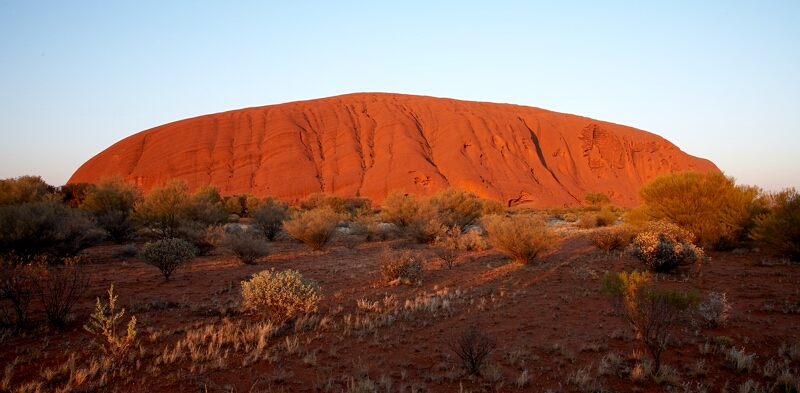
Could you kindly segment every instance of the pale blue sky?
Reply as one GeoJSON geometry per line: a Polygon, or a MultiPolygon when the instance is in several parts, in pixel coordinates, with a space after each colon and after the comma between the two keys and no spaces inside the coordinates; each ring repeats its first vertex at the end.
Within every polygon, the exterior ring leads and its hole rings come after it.
{"type": "Polygon", "coordinates": [[[659,134],[691,154],[709,159],[740,182],[774,190],[791,186],[800,189],[800,1],[778,2],[693,1],[645,2],[433,2],[429,1],[375,2],[228,2],[0,1],[0,178],[39,174],[50,184],[61,185],[86,160],[126,136],[162,124],[207,113],[366,91],[391,92],[528,105],[632,126],[659,134]]]}

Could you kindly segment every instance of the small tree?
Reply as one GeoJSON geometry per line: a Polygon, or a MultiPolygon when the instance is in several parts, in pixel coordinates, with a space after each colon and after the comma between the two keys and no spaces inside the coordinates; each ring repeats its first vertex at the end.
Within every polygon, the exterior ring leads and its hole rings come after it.
{"type": "Polygon", "coordinates": [[[283,225],[283,221],[288,219],[288,205],[281,203],[276,197],[266,197],[258,203],[258,207],[250,211],[250,216],[255,227],[259,229],[270,242],[274,241],[275,237],[280,233],[283,225]]]}
{"type": "Polygon", "coordinates": [[[237,233],[225,233],[219,243],[219,246],[227,250],[243,263],[248,264],[254,264],[256,260],[269,254],[269,249],[264,238],[254,232],[248,231],[241,231],[237,233]]]}
{"type": "Polygon", "coordinates": [[[461,331],[460,335],[447,338],[442,340],[445,345],[452,350],[461,361],[466,372],[473,375],[479,375],[482,366],[487,358],[497,347],[496,341],[486,334],[478,330],[473,326],[461,331]]]}
{"type": "Polygon", "coordinates": [[[0,206],[38,202],[49,200],[54,200],[55,187],[49,185],[39,176],[22,176],[20,177],[0,180],[0,206]]]}
{"type": "Polygon", "coordinates": [[[132,316],[127,325],[126,334],[124,338],[118,328],[119,323],[125,312],[124,307],[116,313],[116,303],[117,297],[113,291],[113,283],[108,290],[108,306],[102,304],[100,298],[97,297],[95,311],[91,314],[89,323],[84,325],[84,329],[91,333],[103,336],[106,340],[106,351],[110,353],[115,357],[119,358],[134,344],[136,335],[136,317],[132,316]]]}
{"type": "Polygon", "coordinates": [[[660,355],[666,348],[669,336],[673,328],[685,322],[687,312],[694,308],[699,300],[695,292],[683,293],[673,290],[667,290],[659,288],[653,284],[651,276],[647,273],[634,272],[628,273],[622,272],[617,274],[607,273],[602,277],[600,289],[603,294],[608,296],[615,311],[629,322],[643,342],[653,358],[655,366],[654,372],[658,372],[660,368],[660,355]]]}
{"type": "Polygon", "coordinates": [[[509,217],[490,216],[483,222],[488,234],[489,242],[504,253],[510,256],[516,261],[522,263],[532,263],[537,256],[553,247],[557,240],[557,237],[544,221],[525,215],[517,215],[509,217]]]}
{"type": "Polygon", "coordinates": [[[122,179],[103,179],[95,186],[88,190],[80,208],[93,216],[100,227],[106,231],[115,243],[120,244],[126,240],[135,230],[135,226],[131,218],[135,204],[141,202],[143,198],[141,190],[134,185],[125,183],[122,179]]]}
{"type": "Polygon", "coordinates": [[[149,228],[158,237],[164,239],[170,239],[178,236],[178,230],[185,216],[189,200],[187,194],[188,186],[185,181],[175,179],[163,185],[160,185],[151,190],[149,194],[145,197],[143,201],[136,204],[134,217],[140,224],[149,228]]]}
{"type": "Polygon", "coordinates": [[[265,270],[255,274],[250,280],[242,282],[242,295],[243,299],[241,307],[245,311],[267,314],[274,322],[282,324],[291,320],[302,313],[313,311],[321,298],[320,291],[315,281],[305,278],[296,270],[277,271],[273,270],[265,270]]]}
{"type": "Polygon", "coordinates": [[[164,239],[145,245],[138,254],[138,258],[147,264],[156,267],[164,276],[167,282],[170,276],[176,269],[190,261],[197,255],[197,249],[190,243],[182,239],[174,238],[172,239],[164,239]]]}
{"type": "Polygon", "coordinates": [[[335,235],[338,224],[342,219],[342,215],[327,207],[306,211],[302,211],[295,213],[289,221],[284,221],[284,228],[287,232],[307,245],[315,251],[322,250],[335,235]]]}
{"type": "Polygon", "coordinates": [[[24,263],[18,261],[12,256],[8,256],[0,260],[0,326],[13,328],[16,332],[24,328],[28,320],[28,308],[35,294],[35,282],[38,278],[38,273],[37,265],[24,263]]]}
{"type": "Polygon", "coordinates": [[[743,189],[736,186],[734,179],[718,172],[677,172],[658,177],[640,188],[639,195],[643,202],[642,211],[653,220],[668,220],[693,233],[697,238],[698,245],[704,246],[716,246],[721,240],[734,238],[748,217],[748,193],[743,189]]]}

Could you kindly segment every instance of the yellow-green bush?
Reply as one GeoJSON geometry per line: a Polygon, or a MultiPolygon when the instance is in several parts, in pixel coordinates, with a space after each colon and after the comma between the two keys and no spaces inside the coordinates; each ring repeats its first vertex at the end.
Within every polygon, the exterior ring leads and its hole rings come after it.
{"type": "Polygon", "coordinates": [[[315,193],[309,195],[300,201],[300,207],[304,210],[312,210],[322,208],[328,208],[339,214],[344,213],[347,211],[344,199],[338,196],[332,195],[328,195],[324,193],[315,193]]]}
{"type": "Polygon", "coordinates": [[[532,263],[534,259],[542,253],[554,247],[557,237],[544,221],[530,216],[518,214],[510,217],[492,216],[485,218],[483,223],[488,235],[489,243],[518,262],[525,263],[532,263]]]}
{"type": "Polygon", "coordinates": [[[315,210],[300,211],[293,214],[291,219],[283,222],[284,230],[316,251],[322,250],[335,235],[339,222],[343,219],[343,215],[335,211],[328,206],[314,209],[315,210]]]}
{"type": "Polygon", "coordinates": [[[736,238],[748,216],[748,193],[735,185],[734,179],[718,172],[679,172],[660,176],[640,188],[639,195],[643,202],[642,213],[653,220],[666,219],[691,232],[697,237],[698,244],[704,246],[715,246],[721,242],[736,238]]]}
{"type": "Polygon", "coordinates": [[[399,191],[395,190],[389,193],[384,199],[381,208],[380,216],[386,222],[392,223],[401,228],[405,228],[412,224],[414,220],[417,216],[420,208],[420,203],[415,196],[408,194],[404,194],[399,191]]]}
{"type": "Polygon", "coordinates": [[[150,192],[143,200],[135,205],[135,211],[133,218],[141,225],[148,228],[154,234],[163,239],[167,239],[177,237],[179,228],[185,215],[189,199],[187,194],[188,186],[186,182],[181,180],[172,180],[165,184],[156,186],[150,192]]]}
{"type": "Polygon", "coordinates": [[[37,202],[54,199],[55,187],[51,186],[44,182],[40,176],[23,176],[19,177],[0,180],[0,206],[18,204],[37,202]]]}
{"type": "Polygon", "coordinates": [[[765,242],[773,246],[780,252],[788,256],[794,261],[800,261],[800,195],[793,187],[768,195],[768,212],[759,216],[756,220],[756,226],[752,237],[757,240],[765,242]]]}
{"type": "Polygon", "coordinates": [[[428,199],[428,203],[435,210],[439,220],[446,227],[458,226],[462,230],[474,222],[481,217],[482,205],[481,199],[473,193],[461,189],[447,188],[438,191],[428,199]]]}
{"type": "Polygon", "coordinates": [[[256,273],[250,280],[242,282],[242,302],[241,306],[243,310],[259,314],[265,314],[274,322],[283,324],[302,314],[315,310],[317,304],[321,299],[321,294],[318,286],[315,281],[305,278],[296,270],[276,271],[272,269],[256,273]]]}

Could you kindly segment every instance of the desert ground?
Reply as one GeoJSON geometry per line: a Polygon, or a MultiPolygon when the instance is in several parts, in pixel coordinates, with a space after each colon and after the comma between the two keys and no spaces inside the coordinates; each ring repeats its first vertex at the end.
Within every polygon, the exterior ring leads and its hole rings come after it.
{"type": "MultiPolygon", "coordinates": [[[[727,252],[708,252],[708,261],[673,275],[655,275],[659,286],[696,291],[703,297],[711,292],[724,293],[732,308],[726,325],[708,329],[685,324],[674,331],[662,356],[662,371],[652,376],[650,355],[629,324],[614,311],[598,287],[603,272],[642,269],[642,263],[622,252],[601,253],[587,237],[594,229],[582,229],[570,222],[556,221],[551,224],[560,235],[556,247],[530,264],[520,264],[494,249],[462,253],[449,269],[430,247],[401,237],[352,245],[338,239],[324,251],[315,252],[285,233],[270,244],[271,254],[248,266],[219,249],[197,258],[165,280],[159,271],[126,252],[132,246],[107,244],[85,249],[83,270],[91,274],[90,290],[73,309],[68,327],[60,332],[42,322],[37,329],[3,335],[0,365],[5,370],[2,388],[9,391],[268,392],[565,392],[621,391],[730,392],[794,391],[794,375],[800,363],[800,270],[764,249],[737,249],[727,252]],[[281,327],[261,317],[239,311],[241,282],[264,269],[295,269],[318,282],[323,296],[317,310],[281,327]],[[113,283],[119,306],[127,310],[122,322],[135,315],[138,333],[135,346],[122,356],[113,359],[103,354],[102,338],[83,329],[99,296],[104,302],[113,283]],[[382,251],[409,248],[425,259],[422,279],[409,285],[387,282],[381,275],[377,261],[382,251]],[[477,375],[469,375],[448,343],[470,327],[497,343],[477,375]]],[[[44,321],[42,311],[34,306],[32,321],[44,321]]]]}

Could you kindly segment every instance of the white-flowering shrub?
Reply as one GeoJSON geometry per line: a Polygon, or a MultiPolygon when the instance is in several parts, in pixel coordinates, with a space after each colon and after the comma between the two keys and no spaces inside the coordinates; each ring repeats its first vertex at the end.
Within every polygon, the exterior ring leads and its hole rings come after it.
{"type": "Polygon", "coordinates": [[[166,239],[145,245],[138,254],[138,258],[144,262],[159,269],[164,276],[165,280],[169,280],[170,275],[178,268],[191,260],[197,256],[198,252],[197,248],[190,243],[182,239],[174,238],[170,239],[166,239]]]}
{"type": "Polygon", "coordinates": [[[692,244],[694,237],[691,233],[680,228],[673,224],[663,221],[648,223],[644,231],[637,235],[628,249],[629,253],[642,261],[654,272],[670,272],[681,266],[688,266],[705,259],[705,254],[701,248],[692,244]]]}
{"type": "Polygon", "coordinates": [[[696,325],[707,328],[712,328],[725,325],[729,317],[731,306],[726,297],[726,293],[710,292],[707,297],[700,302],[696,311],[694,320],[696,325]]]}
{"type": "Polygon", "coordinates": [[[321,298],[320,291],[315,281],[304,277],[296,270],[276,271],[272,269],[256,273],[250,280],[242,282],[242,310],[251,312],[268,315],[270,319],[277,323],[286,323],[300,314],[313,311],[321,298]]]}
{"type": "Polygon", "coordinates": [[[379,257],[380,270],[385,279],[390,282],[400,282],[409,284],[414,282],[422,275],[423,269],[423,265],[419,256],[413,254],[409,249],[399,250],[394,250],[386,249],[379,257]]]}

